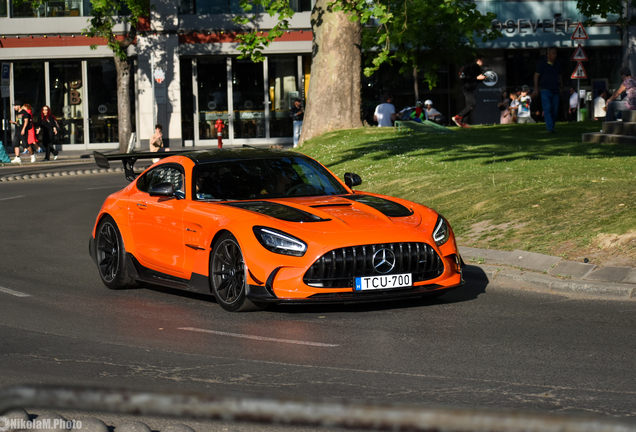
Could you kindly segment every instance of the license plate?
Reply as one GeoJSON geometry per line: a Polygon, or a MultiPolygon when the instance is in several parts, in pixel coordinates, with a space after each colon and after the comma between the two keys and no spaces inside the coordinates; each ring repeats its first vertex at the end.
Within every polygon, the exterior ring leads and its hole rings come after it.
{"type": "Polygon", "coordinates": [[[408,287],[412,286],[412,274],[407,274],[389,275],[365,277],[359,277],[355,279],[355,291],[390,289],[404,287],[408,287]]]}

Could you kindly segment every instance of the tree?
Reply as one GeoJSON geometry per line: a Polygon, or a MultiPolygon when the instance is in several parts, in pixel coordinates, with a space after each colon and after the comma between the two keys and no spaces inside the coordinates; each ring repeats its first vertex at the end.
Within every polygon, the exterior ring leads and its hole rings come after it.
{"type": "MultiPolygon", "coordinates": [[[[462,0],[432,0],[422,1],[388,0],[388,9],[393,11],[393,19],[383,26],[389,43],[380,46],[381,39],[374,36],[382,29],[367,28],[364,47],[369,52],[385,51],[386,61],[395,61],[401,66],[400,73],[412,72],[415,86],[414,91],[415,100],[419,99],[419,83],[420,72],[430,88],[434,88],[438,81],[438,71],[449,64],[465,64],[469,58],[473,56],[476,48],[475,35],[481,36],[482,41],[493,40],[501,36],[500,32],[492,28],[492,21],[497,16],[492,13],[483,14],[478,11],[475,3],[462,0]]],[[[383,58],[375,56],[370,67],[365,68],[365,74],[369,75],[376,71],[383,58]]]]}
{"type": "MultiPolygon", "coordinates": [[[[108,47],[112,50],[117,73],[117,96],[118,118],[119,152],[126,152],[132,131],[132,116],[130,100],[131,64],[126,53],[127,48],[133,43],[137,35],[140,18],[150,16],[150,0],[91,0],[92,8],[92,17],[87,28],[82,32],[90,37],[99,37],[106,40],[108,47]],[[127,34],[123,37],[117,37],[113,30],[115,25],[121,23],[127,25],[127,34]],[[128,9],[125,15],[120,15],[124,6],[128,9]]],[[[90,49],[95,49],[96,45],[92,45],[90,49]]]]}
{"type": "Polygon", "coordinates": [[[598,16],[603,19],[605,19],[611,14],[618,15],[617,23],[622,26],[629,25],[634,25],[636,22],[636,14],[632,13],[635,3],[633,0],[605,0],[601,2],[593,0],[577,0],[577,7],[580,13],[587,17],[586,25],[592,25],[596,22],[593,16],[598,16]]]}
{"type": "MultiPolygon", "coordinates": [[[[127,48],[134,42],[137,35],[140,18],[150,16],[150,0],[91,0],[92,9],[88,27],[82,31],[86,36],[102,38],[107,42],[107,46],[112,50],[117,73],[117,98],[118,118],[119,152],[126,152],[132,131],[132,117],[130,99],[130,82],[131,64],[126,53],[127,48]],[[119,36],[113,32],[116,24],[124,24],[127,28],[127,35],[119,36]]],[[[16,6],[30,2],[33,8],[38,8],[49,0],[13,0],[16,6]]],[[[90,49],[96,49],[97,45],[92,45],[90,49]]]]}
{"type": "MultiPolygon", "coordinates": [[[[360,114],[361,109],[360,82],[361,54],[363,48],[375,53],[370,64],[363,72],[368,76],[372,74],[383,64],[398,61],[405,68],[412,68],[416,77],[418,70],[423,69],[428,83],[432,88],[437,82],[436,69],[445,62],[454,61],[475,46],[474,37],[475,31],[488,41],[502,35],[492,28],[491,20],[497,17],[493,13],[481,14],[472,1],[456,0],[317,0],[312,13],[313,42],[311,76],[301,141],[320,135],[331,130],[357,127],[361,125],[360,114]]],[[[278,17],[278,24],[266,34],[257,33],[257,21],[253,20],[254,30],[240,37],[242,57],[251,57],[253,61],[263,61],[262,50],[289,28],[289,18],[294,15],[287,0],[241,0],[241,6],[248,13],[255,7],[263,8],[269,15],[278,17]]],[[[234,20],[243,26],[251,20],[247,17],[241,16],[234,20]]]]}

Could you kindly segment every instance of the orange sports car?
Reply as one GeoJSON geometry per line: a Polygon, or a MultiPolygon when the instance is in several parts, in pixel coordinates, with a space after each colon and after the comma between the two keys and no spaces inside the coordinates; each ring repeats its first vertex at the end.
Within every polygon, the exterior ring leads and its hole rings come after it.
{"type": "Polygon", "coordinates": [[[317,161],[300,153],[265,149],[243,148],[183,152],[106,155],[94,152],[98,166],[109,167],[112,160],[122,160],[130,185],[106,199],[97,217],[88,249],[107,288],[116,289],[147,283],[213,295],[221,306],[228,311],[244,311],[263,308],[269,304],[332,303],[365,302],[438,295],[462,285],[461,260],[450,225],[442,216],[428,207],[398,198],[352,190],[362,182],[358,175],[346,172],[343,182],[317,161]],[[162,159],[137,176],[133,168],[136,160],[158,157],[162,159]]]}

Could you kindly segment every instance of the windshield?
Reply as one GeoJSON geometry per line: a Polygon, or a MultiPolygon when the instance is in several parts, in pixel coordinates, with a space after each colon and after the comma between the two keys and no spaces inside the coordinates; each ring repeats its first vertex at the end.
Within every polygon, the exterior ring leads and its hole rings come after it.
{"type": "Polygon", "coordinates": [[[198,200],[241,200],[306,196],[338,195],[347,193],[346,189],[326,170],[319,164],[313,160],[300,157],[281,157],[283,158],[255,159],[226,161],[204,164],[194,167],[194,197],[198,200]]]}

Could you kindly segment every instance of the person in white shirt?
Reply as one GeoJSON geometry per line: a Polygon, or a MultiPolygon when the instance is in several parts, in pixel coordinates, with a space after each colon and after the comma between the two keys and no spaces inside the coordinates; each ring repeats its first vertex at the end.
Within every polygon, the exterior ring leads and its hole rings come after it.
{"type": "Polygon", "coordinates": [[[518,115],[517,124],[528,123],[536,123],[534,119],[531,116],[531,112],[530,108],[532,99],[529,95],[529,86],[523,84],[520,96],[518,99],[518,115]]]}
{"type": "Polygon", "coordinates": [[[594,100],[594,116],[595,120],[601,120],[601,121],[605,120],[606,114],[605,108],[606,106],[606,101],[608,94],[606,89],[602,89],[598,91],[598,96],[594,100]]]}
{"type": "Polygon", "coordinates": [[[426,113],[427,119],[441,125],[445,122],[445,117],[437,110],[433,107],[433,102],[430,100],[426,100],[424,104],[426,113]]]}
{"type": "Polygon", "coordinates": [[[570,91],[569,107],[568,114],[568,121],[572,122],[577,120],[577,110],[579,102],[579,98],[578,94],[575,89],[571,86],[570,91]]]}
{"type": "Polygon", "coordinates": [[[394,105],[391,103],[393,99],[391,94],[385,92],[384,97],[385,103],[379,104],[376,108],[374,114],[374,121],[378,122],[378,127],[392,127],[397,117],[394,105]]]}

